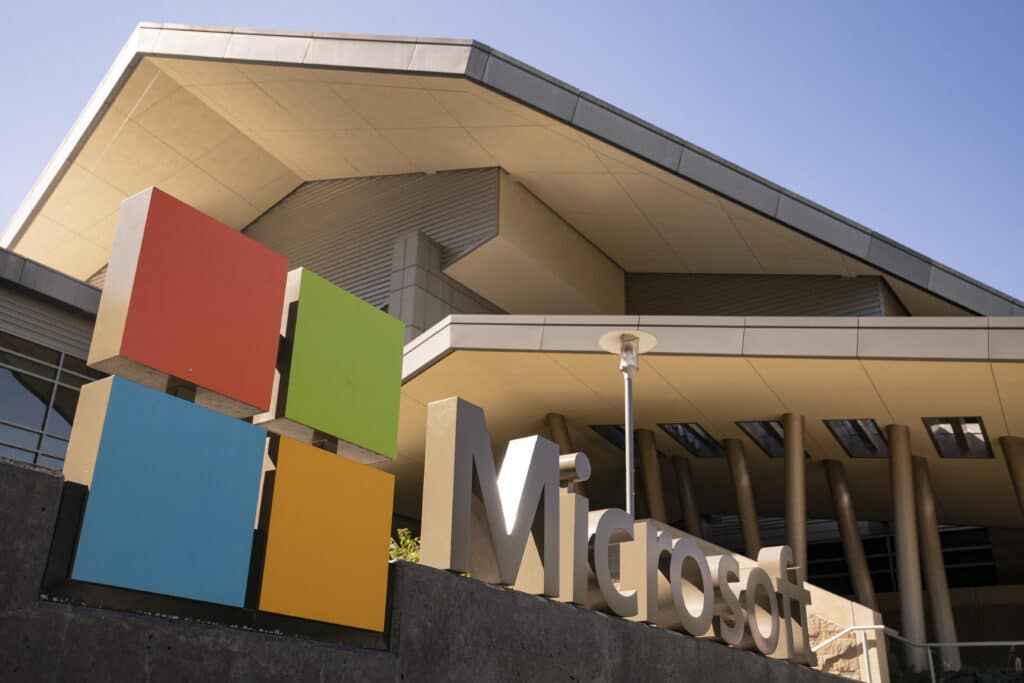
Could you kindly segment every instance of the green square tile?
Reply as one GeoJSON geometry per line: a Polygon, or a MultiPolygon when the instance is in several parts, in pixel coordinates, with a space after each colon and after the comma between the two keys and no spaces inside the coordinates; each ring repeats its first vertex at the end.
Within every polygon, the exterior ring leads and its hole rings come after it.
{"type": "Polygon", "coordinates": [[[404,327],[402,322],[305,269],[301,269],[299,290],[285,398],[284,417],[393,460],[396,452],[404,327]]]}

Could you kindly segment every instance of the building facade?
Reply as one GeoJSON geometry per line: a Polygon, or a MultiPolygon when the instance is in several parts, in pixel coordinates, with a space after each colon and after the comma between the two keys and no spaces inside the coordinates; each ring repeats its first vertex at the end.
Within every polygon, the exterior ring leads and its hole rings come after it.
{"type": "MultiPolygon", "coordinates": [[[[456,395],[484,408],[495,444],[538,433],[553,439],[564,453],[586,451],[594,470],[584,487],[594,509],[625,506],[625,438],[618,362],[599,343],[610,332],[652,335],[657,345],[642,354],[634,388],[637,513],[753,558],[761,547],[788,543],[808,581],[881,612],[886,624],[916,643],[1024,639],[1024,304],[570,86],[477,42],[242,31],[144,24],[137,28],[2,237],[0,260],[0,456],[60,470],[81,385],[104,376],[84,364],[123,200],[153,185],[400,320],[406,329],[396,459],[379,467],[395,475],[395,526],[419,527],[428,404],[456,395]]],[[[968,650],[937,648],[936,666],[1006,662],[1006,648],[968,650]]],[[[911,650],[908,666],[923,669],[922,651],[911,650]]]]}

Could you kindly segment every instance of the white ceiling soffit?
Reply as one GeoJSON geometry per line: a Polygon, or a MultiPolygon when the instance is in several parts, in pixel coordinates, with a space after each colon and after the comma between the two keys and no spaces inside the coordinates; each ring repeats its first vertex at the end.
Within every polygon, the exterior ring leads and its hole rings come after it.
{"type": "Polygon", "coordinates": [[[497,51],[473,41],[237,30],[142,23],[133,33],[73,127],[8,225],[0,244],[83,280],[106,263],[120,200],[154,184],[239,230],[303,182],[320,179],[501,166],[627,271],[857,274],[883,274],[914,315],[1022,315],[1023,303],[960,274],[497,51]]]}
{"type": "Polygon", "coordinates": [[[452,316],[406,346],[398,456],[393,469],[409,481],[398,484],[414,502],[421,463],[428,403],[455,395],[484,407],[492,440],[499,448],[509,439],[547,431],[543,418],[549,411],[566,415],[575,447],[588,453],[598,472],[622,469],[622,454],[589,429],[592,424],[622,424],[622,381],[616,357],[599,350],[598,340],[607,330],[640,329],[656,334],[659,344],[641,360],[635,383],[636,425],[654,432],[659,450],[671,457],[686,457],[692,465],[702,512],[735,513],[731,482],[725,458],[694,458],[657,426],[662,423],[698,422],[716,439],[743,439],[761,515],[783,514],[782,460],[766,456],[737,425],[736,421],[775,419],[787,411],[804,415],[808,464],[808,508],[812,518],[834,517],[821,463],[830,458],[844,463],[861,520],[889,519],[888,461],[884,458],[849,458],[825,425],[824,419],[873,419],[881,427],[891,423],[909,425],[912,453],[928,459],[942,523],[1023,527],[1024,523],[997,439],[1005,435],[1024,435],[1024,320],[969,317],[936,319],[619,317],[452,316]],[[994,457],[975,459],[939,458],[921,418],[982,416],[994,457]]]}

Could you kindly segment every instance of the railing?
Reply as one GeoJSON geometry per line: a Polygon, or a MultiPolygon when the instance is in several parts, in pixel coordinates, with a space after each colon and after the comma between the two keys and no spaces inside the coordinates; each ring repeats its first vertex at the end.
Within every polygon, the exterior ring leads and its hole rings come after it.
{"type": "Polygon", "coordinates": [[[840,638],[852,632],[859,632],[862,651],[863,669],[867,683],[873,683],[869,655],[866,631],[882,631],[884,635],[912,646],[926,648],[930,679],[932,683],[937,681],[932,655],[932,648],[951,647],[1009,647],[1024,646],[1024,641],[984,641],[962,642],[931,642],[921,643],[905,638],[897,631],[883,625],[850,626],[810,648],[812,652],[816,652],[840,638]]]}

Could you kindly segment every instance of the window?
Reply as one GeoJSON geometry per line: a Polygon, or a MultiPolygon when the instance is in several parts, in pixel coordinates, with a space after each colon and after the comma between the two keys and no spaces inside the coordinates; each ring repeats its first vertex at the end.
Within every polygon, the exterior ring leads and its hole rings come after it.
{"type": "Polygon", "coordinates": [[[721,457],[725,454],[723,446],[715,439],[698,423],[665,423],[658,426],[690,453],[698,457],[721,457]]]}
{"type": "Polygon", "coordinates": [[[593,430],[618,448],[625,449],[625,436],[624,427],[619,425],[591,425],[592,430],[593,430]]]}
{"type": "MultiPolygon", "coordinates": [[[[749,421],[736,423],[769,457],[778,458],[784,457],[784,430],[781,422],[774,420],[769,421],[749,421]]],[[[805,450],[805,457],[810,458],[809,454],[805,450]]]]}
{"type": "Polygon", "coordinates": [[[888,457],[887,443],[884,436],[873,419],[834,419],[823,421],[835,438],[845,450],[848,456],[857,458],[868,457],[888,457]]]}
{"type": "Polygon", "coordinates": [[[57,469],[62,468],[81,385],[105,376],[88,368],[82,360],[5,333],[0,333],[0,456],[57,469]]]}
{"type": "Polygon", "coordinates": [[[939,456],[949,458],[989,458],[993,456],[983,422],[980,417],[945,417],[941,418],[922,418],[939,456]]]}

